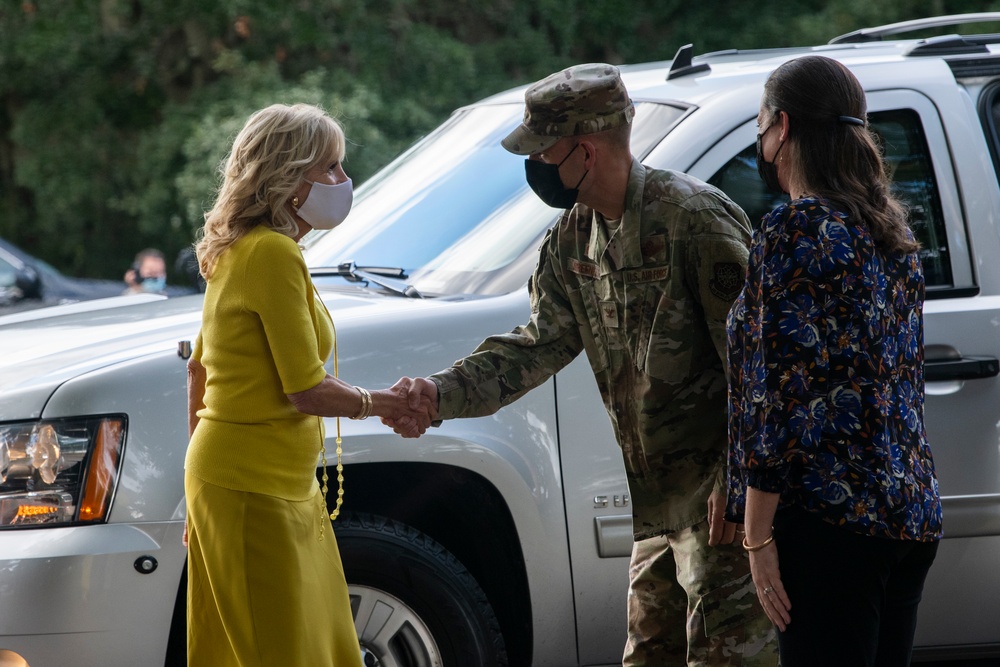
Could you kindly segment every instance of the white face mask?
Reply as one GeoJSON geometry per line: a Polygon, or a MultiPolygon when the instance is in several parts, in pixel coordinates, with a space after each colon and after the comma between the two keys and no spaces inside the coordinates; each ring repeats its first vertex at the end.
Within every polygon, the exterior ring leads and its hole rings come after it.
{"type": "Polygon", "coordinates": [[[297,211],[298,216],[315,229],[332,229],[342,223],[348,215],[351,209],[353,201],[353,181],[349,179],[343,183],[332,185],[313,182],[309,195],[297,211]]]}

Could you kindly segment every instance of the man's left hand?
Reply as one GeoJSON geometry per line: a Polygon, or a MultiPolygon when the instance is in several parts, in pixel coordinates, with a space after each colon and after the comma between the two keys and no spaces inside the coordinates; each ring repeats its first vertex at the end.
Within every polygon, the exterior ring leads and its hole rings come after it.
{"type": "Polygon", "coordinates": [[[708,498],[709,546],[716,546],[722,544],[730,544],[742,539],[745,533],[743,525],[724,520],[725,506],[725,493],[717,487],[708,498]]]}

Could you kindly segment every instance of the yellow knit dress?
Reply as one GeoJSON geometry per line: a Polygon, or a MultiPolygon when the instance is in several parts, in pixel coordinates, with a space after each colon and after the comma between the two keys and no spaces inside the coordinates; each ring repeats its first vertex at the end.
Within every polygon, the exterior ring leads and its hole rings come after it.
{"type": "Polygon", "coordinates": [[[340,556],[315,474],[324,432],[322,418],[299,413],[285,396],[314,387],[326,376],[324,364],[333,346],[332,320],[314,292],[302,255],[293,239],[259,226],[224,252],[216,266],[205,295],[203,324],[192,354],[207,370],[204,404],[184,462],[188,528],[188,667],[361,667],[361,657],[340,556]]]}

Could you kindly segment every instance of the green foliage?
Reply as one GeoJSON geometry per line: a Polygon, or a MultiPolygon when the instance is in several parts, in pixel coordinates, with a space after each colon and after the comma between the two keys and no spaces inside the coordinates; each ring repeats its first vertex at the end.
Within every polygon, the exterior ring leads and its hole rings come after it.
{"type": "Polygon", "coordinates": [[[72,274],[120,278],[136,250],[156,245],[170,257],[192,241],[217,186],[218,170],[235,134],[254,110],[276,102],[321,104],[343,123],[350,143],[345,167],[358,184],[444,118],[453,108],[509,87],[529,82],[577,61],[640,62],[670,59],[679,47],[692,41],[698,53],[724,49],[818,44],[858,28],[924,16],[997,9],[1000,3],[965,0],[777,0],[768,4],[726,0],[700,4],[669,0],[375,0],[169,0],[0,0],[0,234],[72,274]]]}

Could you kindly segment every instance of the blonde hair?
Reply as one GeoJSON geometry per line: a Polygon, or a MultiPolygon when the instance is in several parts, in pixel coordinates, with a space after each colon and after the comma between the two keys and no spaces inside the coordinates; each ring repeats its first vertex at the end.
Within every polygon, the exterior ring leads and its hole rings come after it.
{"type": "Polygon", "coordinates": [[[294,238],[298,232],[296,221],[287,204],[302,183],[307,172],[319,165],[342,161],[345,149],[345,139],[342,127],[321,108],[306,104],[286,105],[276,104],[255,112],[248,120],[235,139],[231,152],[221,167],[222,182],[212,209],[205,214],[205,222],[195,247],[201,274],[209,280],[216,263],[223,252],[253,228],[262,224],[276,231],[294,238]]]}

